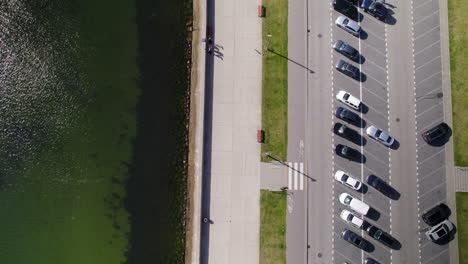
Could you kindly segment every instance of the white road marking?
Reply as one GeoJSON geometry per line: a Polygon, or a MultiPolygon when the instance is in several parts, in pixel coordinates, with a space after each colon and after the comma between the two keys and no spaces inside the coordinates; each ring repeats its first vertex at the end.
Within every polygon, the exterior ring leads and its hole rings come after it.
{"type": "Polygon", "coordinates": [[[304,164],[302,162],[298,165],[300,165],[299,172],[300,170],[301,175],[298,176],[300,177],[299,180],[300,181],[299,186],[300,186],[299,189],[302,190],[304,189],[304,178],[305,176],[303,175],[304,171],[304,164]]]}
{"type": "Polygon", "coordinates": [[[296,161],[294,164],[294,190],[297,190],[298,188],[298,164],[296,161]]]}
{"type": "Polygon", "coordinates": [[[289,162],[288,175],[288,189],[291,190],[292,188],[292,172],[291,168],[292,166],[292,162],[289,162]]]}

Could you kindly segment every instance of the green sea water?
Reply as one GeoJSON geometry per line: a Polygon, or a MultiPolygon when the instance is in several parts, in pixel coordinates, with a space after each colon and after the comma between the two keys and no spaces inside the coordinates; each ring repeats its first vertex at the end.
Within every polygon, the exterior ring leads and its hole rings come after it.
{"type": "Polygon", "coordinates": [[[129,166],[133,153],[133,143],[136,133],[136,106],[139,99],[137,53],[138,44],[135,3],[131,1],[103,1],[81,0],[77,1],[42,0],[38,1],[1,1],[0,6],[0,117],[0,184],[0,264],[87,264],[126,263],[128,254],[130,230],[129,214],[124,205],[126,197],[125,185],[129,175],[129,166]]]}

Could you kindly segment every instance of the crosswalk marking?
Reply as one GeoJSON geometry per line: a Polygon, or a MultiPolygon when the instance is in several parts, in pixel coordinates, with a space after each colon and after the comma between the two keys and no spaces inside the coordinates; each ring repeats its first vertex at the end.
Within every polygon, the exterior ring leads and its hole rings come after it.
{"type": "MultiPolygon", "coordinates": [[[[300,184],[300,190],[303,190],[304,186],[304,175],[300,174],[302,175],[299,175],[300,182],[299,186],[300,184]]],[[[304,169],[303,163],[300,163],[299,171],[302,173],[303,173],[304,169]]]]}
{"type": "Polygon", "coordinates": [[[288,189],[291,190],[303,190],[304,188],[304,174],[303,176],[304,170],[304,164],[301,162],[289,162],[288,165],[288,189]]]}
{"type": "Polygon", "coordinates": [[[297,190],[298,189],[297,184],[298,186],[298,163],[295,162],[294,165],[294,190],[297,190]]]}

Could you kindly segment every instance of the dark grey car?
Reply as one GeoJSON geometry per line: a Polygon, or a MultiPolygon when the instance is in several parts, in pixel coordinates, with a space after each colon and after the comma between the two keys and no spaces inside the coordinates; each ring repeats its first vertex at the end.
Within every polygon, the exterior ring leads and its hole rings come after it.
{"type": "Polygon", "coordinates": [[[347,229],[345,229],[342,233],[341,235],[344,240],[352,244],[361,249],[365,250],[369,245],[369,243],[360,236],[353,232],[347,229]]]}
{"type": "Polygon", "coordinates": [[[356,67],[342,60],[340,60],[336,63],[335,67],[337,70],[343,73],[348,76],[353,78],[357,78],[359,74],[359,69],[356,67]]]}
{"type": "Polygon", "coordinates": [[[383,244],[389,247],[392,247],[393,243],[393,238],[385,232],[378,228],[374,226],[369,226],[366,231],[369,235],[370,236],[383,244]]]}
{"type": "Polygon", "coordinates": [[[347,43],[343,41],[339,40],[337,40],[332,44],[332,48],[334,49],[338,52],[351,59],[355,61],[357,61],[359,57],[359,52],[347,43]]]}
{"type": "Polygon", "coordinates": [[[389,186],[386,182],[374,175],[369,175],[367,178],[367,183],[379,191],[386,196],[394,200],[398,200],[400,196],[400,195],[393,187],[389,186]]]}
{"type": "Polygon", "coordinates": [[[356,114],[342,107],[337,107],[335,112],[335,116],[349,123],[351,123],[355,125],[358,125],[360,120],[359,116],[356,114]]]}

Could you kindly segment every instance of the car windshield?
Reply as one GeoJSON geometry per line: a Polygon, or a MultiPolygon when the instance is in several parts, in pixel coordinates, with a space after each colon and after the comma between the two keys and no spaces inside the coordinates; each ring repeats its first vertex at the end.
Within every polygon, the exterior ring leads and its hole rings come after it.
{"type": "Polygon", "coordinates": [[[347,25],[349,23],[349,19],[344,19],[343,22],[344,25],[347,25]]]}
{"type": "Polygon", "coordinates": [[[351,96],[349,94],[345,93],[343,97],[344,100],[349,100],[347,99],[351,96]]]}
{"type": "Polygon", "coordinates": [[[441,229],[437,230],[436,234],[440,237],[444,236],[446,233],[444,229],[443,228],[439,228],[441,229]]]}
{"type": "Polygon", "coordinates": [[[350,196],[346,196],[345,200],[344,198],[344,203],[348,205],[349,205],[352,199],[350,196]]]}
{"type": "Polygon", "coordinates": [[[344,174],[343,175],[341,179],[343,181],[347,181],[348,177],[348,175],[344,174]]]}
{"type": "Polygon", "coordinates": [[[348,221],[352,221],[352,220],[354,216],[350,214],[349,214],[347,218],[348,221]]]}
{"type": "Polygon", "coordinates": [[[375,135],[377,136],[375,137],[380,137],[380,136],[382,132],[381,130],[377,130],[375,135]]]}

